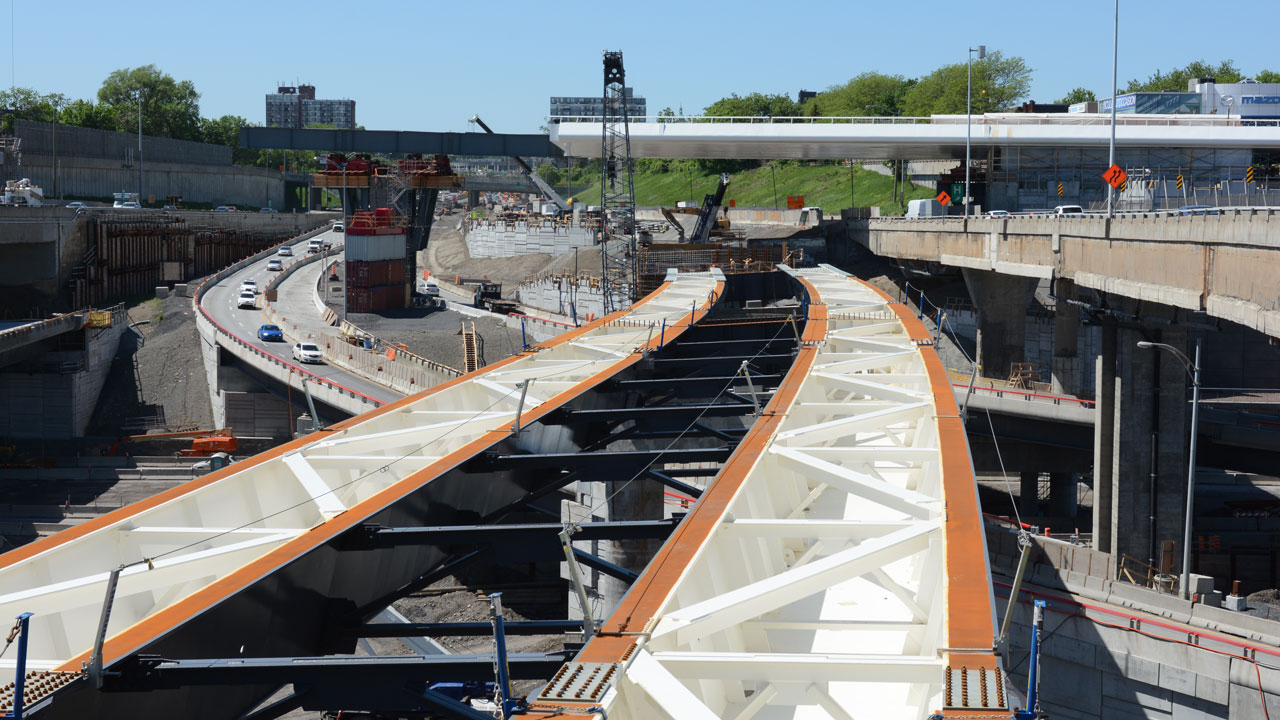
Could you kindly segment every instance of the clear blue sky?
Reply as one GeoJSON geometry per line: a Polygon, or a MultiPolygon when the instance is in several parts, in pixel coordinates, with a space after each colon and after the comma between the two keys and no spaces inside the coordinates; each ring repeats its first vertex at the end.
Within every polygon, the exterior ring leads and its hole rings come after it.
{"type": "MultiPolygon", "coordinates": [[[[729,93],[817,91],[871,69],[911,77],[966,59],[966,48],[980,44],[1025,58],[1034,73],[1032,99],[1050,103],[1078,84],[1109,96],[1113,0],[1010,0],[889,2],[860,0],[809,2],[668,2],[664,0],[523,2],[456,0],[449,2],[227,1],[195,4],[144,0],[121,3],[49,0],[0,6],[14,24],[0,39],[13,53],[12,77],[18,86],[90,99],[111,70],[151,63],[178,79],[195,82],[204,116],[240,115],[257,124],[264,121],[264,96],[281,81],[314,83],[319,97],[356,99],[358,122],[370,129],[468,131],[467,118],[477,112],[498,132],[535,132],[548,112],[549,95],[599,95],[602,83],[601,50],[623,49],[629,85],[646,98],[651,115],[668,106],[694,113],[729,93]]],[[[1231,0],[1214,4],[1184,0],[1121,0],[1119,82],[1199,60],[1233,59],[1246,74],[1280,67],[1280,55],[1256,28],[1275,25],[1276,0],[1231,0]]],[[[8,51],[0,57],[0,68],[11,61],[8,51]]]]}

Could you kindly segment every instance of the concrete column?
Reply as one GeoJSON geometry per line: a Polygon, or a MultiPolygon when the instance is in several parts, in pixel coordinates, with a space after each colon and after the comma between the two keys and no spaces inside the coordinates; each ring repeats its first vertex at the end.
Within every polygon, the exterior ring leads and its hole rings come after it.
{"type": "MultiPolygon", "coordinates": [[[[617,483],[604,483],[607,491],[612,494],[608,502],[608,518],[613,521],[628,520],[649,520],[662,519],[664,512],[664,486],[652,480],[644,479],[624,485],[621,489],[616,489],[617,483]]],[[[659,540],[632,539],[625,541],[602,541],[599,546],[601,558],[638,573],[642,571],[660,548],[663,543],[659,540]]],[[[630,588],[629,584],[610,576],[600,574],[598,588],[603,604],[603,611],[600,617],[608,617],[618,605],[630,588]]]]}
{"type": "Polygon", "coordinates": [[[1154,564],[1159,541],[1174,540],[1181,544],[1185,491],[1189,410],[1187,402],[1187,374],[1181,363],[1167,351],[1138,349],[1135,342],[1145,339],[1166,343],[1185,351],[1187,340],[1185,330],[1173,326],[1157,334],[1144,334],[1138,330],[1123,329],[1118,332],[1113,464],[1113,520],[1112,531],[1113,545],[1118,551],[1154,564]]]}
{"type": "Polygon", "coordinates": [[[1094,549],[1111,553],[1115,553],[1113,529],[1113,484],[1116,375],[1116,358],[1117,328],[1114,322],[1107,320],[1100,329],[1099,354],[1096,359],[1095,392],[1096,405],[1093,474],[1093,519],[1092,528],[1094,549]]]}
{"type": "Polygon", "coordinates": [[[1040,516],[1039,499],[1039,481],[1040,473],[1033,471],[1022,471],[1020,475],[1020,486],[1019,511],[1024,521],[1036,524],[1030,519],[1040,516]]]}
{"type": "Polygon", "coordinates": [[[1070,523],[1070,527],[1063,526],[1062,531],[1074,529],[1076,525],[1077,505],[1077,476],[1073,473],[1050,473],[1050,488],[1049,509],[1046,514],[1056,518],[1064,518],[1070,523]]]}
{"type": "Polygon", "coordinates": [[[1027,312],[1037,280],[1028,278],[965,268],[963,274],[971,296],[978,310],[977,353],[983,376],[1003,379],[1009,376],[1012,363],[1025,360],[1025,329],[1027,312]]]}
{"type": "Polygon", "coordinates": [[[1078,353],[1079,310],[1064,300],[1075,297],[1075,283],[1071,280],[1060,278],[1055,281],[1055,294],[1059,299],[1055,304],[1054,335],[1054,348],[1051,367],[1052,391],[1056,394],[1079,395],[1080,359],[1078,353]]]}

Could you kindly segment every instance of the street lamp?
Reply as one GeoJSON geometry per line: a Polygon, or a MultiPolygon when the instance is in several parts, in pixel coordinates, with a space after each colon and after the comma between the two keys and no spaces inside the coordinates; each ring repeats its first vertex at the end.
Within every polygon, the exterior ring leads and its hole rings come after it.
{"type": "Polygon", "coordinates": [[[143,178],[142,151],[143,147],[142,140],[142,90],[138,89],[136,92],[138,107],[138,189],[138,199],[139,207],[143,206],[144,199],[143,190],[143,178]]]}
{"type": "Polygon", "coordinates": [[[1232,107],[1234,100],[1233,96],[1229,95],[1222,96],[1222,100],[1227,107],[1227,124],[1230,125],[1231,113],[1232,107]]]}
{"type": "Polygon", "coordinates": [[[1186,509],[1184,525],[1183,556],[1180,586],[1183,599],[1191,599],[1189,583],[1189,571],[1194,502],[1195,470],[1198,427],[1198,406],[1200,386],[1200,363],[1201,341],[1196,339],[1194,363],[1185,354],[1171,345],[1146,341],[1137,341],[1137,347],[1144,349],[1158,349],[1168,351],[1178,359],[1191,377],[1193,385],[1191,429],[1188,468],[1186,509]]]}
{"type": "Polygon", "coordinates": [[[985,59],[986,49],[985,45],[980,45],[976,48],[968,48],[967,66],[968,65],[966,128],[965,182],[964,193],[964,215],[968,219],[970,202],[971,128],[971,120],[972,110],[971,106],[972,92],[972,65],[973,55],[976,51],[979,60],[985,59]]]}
{"type": "MultiPolygon", "coordinates": [[[[1109,154],[1108,169],[1115,165],[1116,159],[1115,145],[1116,141],[1116,121],[1118,84],[1117,80],[1118,56],[1118,34],[1119,0],[1115,0],[1114,5],[1113,40],[1113,82],[1111,100],[1109,154]]],[[[1114,192],[1115,188],[1108,184],[1107,191],[1107,210],[1109,218],[1114,217],[1114,192]]]]}

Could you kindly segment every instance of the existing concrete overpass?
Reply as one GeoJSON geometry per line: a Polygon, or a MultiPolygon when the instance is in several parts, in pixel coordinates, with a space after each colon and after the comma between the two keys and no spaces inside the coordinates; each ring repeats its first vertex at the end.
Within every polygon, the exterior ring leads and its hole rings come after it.
{"type": "MultiPolygon", "coordinates": [[[[960,114],[925,117],[653,117],[629,125],[631,150],[634,157],[771,159],[778,158],[932,159],[965,157],[966,117],[960,114]]],[[[1217,116],[1122,115],[1117,118],[1116,143],[1121,148],[1175,148],[1182,147],[1232,149],[1280,148],[1280,127],[1245,126],[1244,121],[1217,116]]],[[[995,113],[972,117],[972,145],[980,149],[974,159],[986,157],[987,146],[1062,146],[1106,148],[1110,137],[1110,115],[1096,114],[995,113]]],[[[599,117],[568,117],[551,126],[549,139],[571,157],[599,157],[602,126],[599,117]]]]}

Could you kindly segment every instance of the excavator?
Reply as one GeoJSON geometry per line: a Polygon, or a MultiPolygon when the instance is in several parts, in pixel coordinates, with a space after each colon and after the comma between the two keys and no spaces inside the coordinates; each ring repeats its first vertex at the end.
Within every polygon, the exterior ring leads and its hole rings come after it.
{"type": "Polygon", "coordinates": [[[167,439],[192,438],[192,447],[175,452],[175,457],[209,457],[217,453],[233,453],[239,448],[231,427],[211,430],[199,430],[122,436],[113,443],[110,448],[104,451],[105,455],[115,456],[119,454],[121,446],[127,443],[167,439]]]}
{"type": "Polygon", "coordinates": [[[687,242],[694,244],[706,243],[712,238],[721,240],[738,239],[740,234],[731,231],[729,218],[716,218],[721,212],[724,195],[730,182],[728,174],[722,174],[716,192],[706,194],[702,208],[677,208],[671,209],[661,206],[660,211],[679,236],[678,242],[686,243],[686,233],[674,214],[697,214],[697,219],[693,232],[687,238],[687,242]]]}

